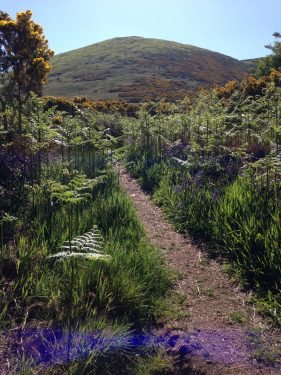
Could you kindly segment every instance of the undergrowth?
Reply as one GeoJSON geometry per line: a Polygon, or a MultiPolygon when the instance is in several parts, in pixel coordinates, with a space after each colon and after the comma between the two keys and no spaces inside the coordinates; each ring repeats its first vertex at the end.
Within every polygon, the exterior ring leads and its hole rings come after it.
{"type": "Polygon", "coordinates": [[[280,220],[280,180],[281,176],[280,161],[280,73],[276,82],[269,77],[262,94],[249,97],[246,90],[242,91],[236,86],[227,95],[221,90],[203,91],[196,101],[183,103],[184,112],[180,106],[176,107],[166,116],[157,113],[152,116],[146,110],[140,111],[138,127],[124,129],[127,138],[127,168],[133,176],[139,179],[144,190],[151,194],[155,202],[160,205],[178,230],[208,244],[208,250],[211,256],[224,257],[235,269],[235,274],[239,276],[245,287],[255,291],[259,308],[273,319],[276,324],[281,324],[281,299],[280,292],[281,268],[280,245],[281,241],[280,220]]]}
{"type": "MultiPolygon", "coordinates": [[[[172,275],[166,267],[161,253],[151,245],[129,199],[121,188],[113,168],[113,149],[117,142],[101,122],[97,125],[91,112],[78,113],[73,117],[51,110],[46,113],[36,97],[28,105],[36,107],[38,123],[36,131],[28,128],[30,122],[26,121],[26,133],[23,140],[16,134],[5,134],[4,139],[8,152],[0,156],[9,167],[3,170],[1,191],[8,192],[13,182],[16,188],[5,199],[0,195],[1,232],[0,275],[0,328],[9,342],[9,352],[13,359],[13,370],[19,369],[24,373],[32,373],[35,367],[39,371],[41,365],[43,373],[102,373],[114,372],[116,367],[130,374],[136,366],[137,358],[133,349],[121,345],[113,351],[111,343],[107,344],[100,351],[94,347],[84,356],[72,357],[76,339],[71,337],[78,332],[83,336],[90,333],[121,340],[136,331],[142,332],[156,322],[163,313],[166,297],[171,285],[172,275]],[[46,356],[46,349],[32,341],[36,336],[28,334],[39,329],[59,332],[60,337],[68,336],[66,347],[67,356],[55,359],[54,354],[46,356]],[[86,245],[77,249],[77,244],[87,238],[86,245]],[[24,178],[18,181],[18,170],[24,178]]],[[[26,120],[30,117],[31,108],[26,108],[26,120]]],[[[149,356],[149,352],[141,355],[149,356]]]]}

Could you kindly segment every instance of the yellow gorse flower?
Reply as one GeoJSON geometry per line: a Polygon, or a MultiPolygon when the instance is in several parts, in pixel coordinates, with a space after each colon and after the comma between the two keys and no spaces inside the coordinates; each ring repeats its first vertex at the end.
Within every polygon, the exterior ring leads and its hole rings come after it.
{"type": "Polygon", "coordinates": [[[13,20],[7,20],[9,21],[5,20],[1,20],[3,21],[0,21],[0,26],[5,26],[3,27],[8,26],[15,26],[16,24],[17,23],[13,20]]]}
{"type": "Polygon", "coordinates": [[[32,11],[30,10],[26,10],[28,11],[18,12],[16,15],[16,19],[18,22],[21,21],[26,21],[30,20],[30,19],[32,15],[32,11]]]}
{"type": "Polygon", "coordinates": [[[53,53],[48,47],[48,42],[43,33],[43,28],[31,19],[32,13],[29,9],[28,11],[17,13],[15,20],[12,20],[9,15],[5,16],[0,22],[0,28],[1,36],[5,42],[4,47],[10,61],[11,66],[9,68],[11,72],[10,77],[17,83],[23,87],[26,86],[27,90],[32,90],[37,93],[41,94],[43,85],[46,81],[46,75],[51,70],[51,66],[48,62],[53,53]]]}
{"type": "Polygon", "coordinates": [[[38,58],[34,58],[33,61],[33,62],[38,63],[42,63],[43,62],[44,64],[44,60],[43,57],[36,57],[38,58]]]}

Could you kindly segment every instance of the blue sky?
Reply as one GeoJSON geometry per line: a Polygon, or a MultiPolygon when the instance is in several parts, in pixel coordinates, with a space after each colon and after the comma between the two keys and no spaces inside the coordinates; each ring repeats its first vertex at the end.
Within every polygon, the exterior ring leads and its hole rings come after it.
{"type": "Polygon", "coordinates": [[[31,9],[33,12],[33,19],[43,26],[50,47],[57,53],[64,52],[118,36],[139,36],[165,39],[198,46],[223,53],[236,58],[241,59],[263,56],[269,53],[263,46],[274,40],[271,35],[275,31],[281,32],[281,0],[121,0],[0,0],[0,9],[7,12],[14,18],[17,11],[31,9]]]}

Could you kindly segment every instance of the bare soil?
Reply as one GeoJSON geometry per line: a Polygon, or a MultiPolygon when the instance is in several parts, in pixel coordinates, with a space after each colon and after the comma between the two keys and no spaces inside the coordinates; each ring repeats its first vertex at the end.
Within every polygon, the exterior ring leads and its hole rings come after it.
{"type": "Polygon", "coordinates": [[[263,318],[257,314],[255,306],[251,303],[251,293],[244,292],[235,280],[231,279],[223,270],[222,266],[219,262],[209,258],[200,248],[194,245],[190,239],[176,232],[160,208],[154,205],[149,195],[144,193],[137,182],[121,167],[119,171],[120,182],[132,200],[152,244],[162,249],[169,267],[176,271],[179,275],[174,285],[174,294],[184,301],[182,306],[183,312],[180,316],[165,322],[163,329],[175,338],[171,352],[179,354],[176,368],[174,373],[183,374],[200,374],[227,375],[281,374],[281,367],[277,364],[268,366],[260,362],[265,358],[269,358],[281,348],[280,332],[271,328],[263,318]]]}

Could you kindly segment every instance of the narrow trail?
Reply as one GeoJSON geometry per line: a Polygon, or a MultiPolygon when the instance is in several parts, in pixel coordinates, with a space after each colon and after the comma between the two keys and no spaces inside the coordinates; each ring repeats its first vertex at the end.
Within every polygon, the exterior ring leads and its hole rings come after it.
{"type": "Polygon", "coordinates": [[[238,285],[227,276],[217,262],[208,258],[184,236],[176,232],[166,218],[161,209],[153,204],[149,195],[144,193],[136,181],[122,167],[119,172],[121,184],[132,200],[151,242],[163,251],[169,267],[178,272],[179,276],[174,286],[174,291],[185,301],[183,307],[184,313],[180,318],[168,321],[163,329],[175,335],[176,342],[173,350],[179,350],[183,344],[182,336],[188,334],[189,346],[194,348],[189,358],[189,369],[194,368],[193,372],[182,370],[182,374],[211,374],[216,375],[233,374],[237,375],[274,374],[281,374],[281,368],[263,366],[253,359],[254,350],[264,353],[269,350],[268,355],[281,345],[279,332],[273,332],[256,312],[254,307],[249,304],[251,296],[241,291],[238,285]],[[270,349],[264,347],[264,342],[270,342],[270,349]],[[263,331],[262,336],[258,332],[263,331]]]}

